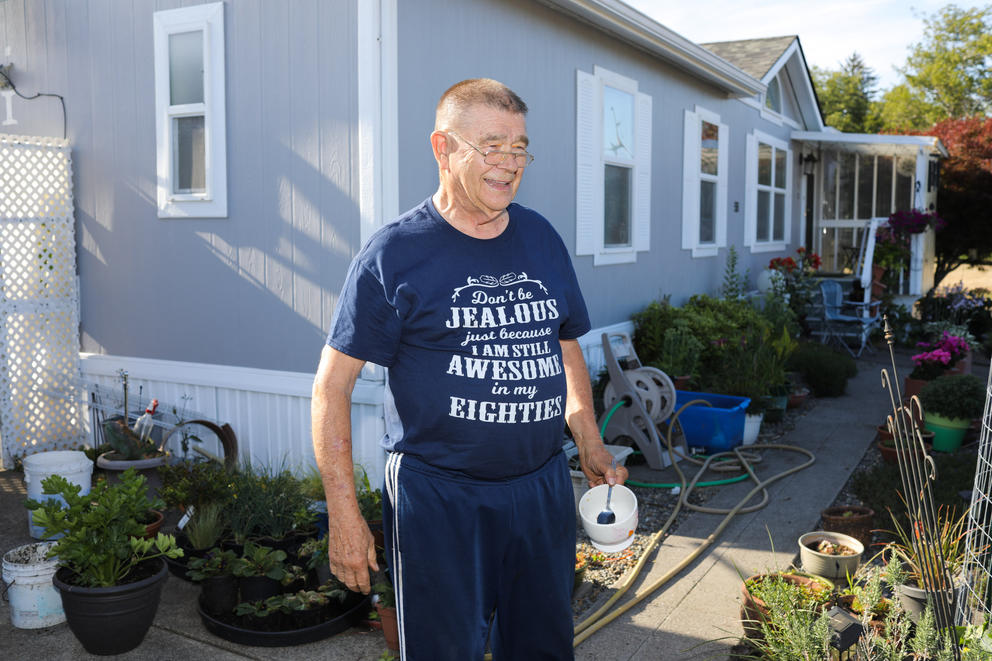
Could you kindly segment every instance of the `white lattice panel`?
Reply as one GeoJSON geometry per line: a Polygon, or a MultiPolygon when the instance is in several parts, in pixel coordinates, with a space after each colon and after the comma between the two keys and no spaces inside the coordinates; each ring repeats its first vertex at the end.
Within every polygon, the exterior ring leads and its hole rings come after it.
{"type": "Polygon", "coordinates": [[[76,447],[82,438],[83,416],[75,391],[79,381],[78,294],[76,280],[74,224],[72,213],[71,158],[67,140],[0,134],[0,435],[3,445],[3,465],[8,468],[15,458],[44,450],[76,447]]]}

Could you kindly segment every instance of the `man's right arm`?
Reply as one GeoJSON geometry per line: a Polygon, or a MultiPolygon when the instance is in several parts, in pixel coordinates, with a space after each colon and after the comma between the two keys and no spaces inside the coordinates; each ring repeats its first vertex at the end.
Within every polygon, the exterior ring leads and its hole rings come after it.
{"type": "Polygon", "coordinates": [[[312,419],[312,436],[317,466],[321,476],[328,505],[329,524],[328,547],[331,572],[351,590],[368,594],[370,590],[369,568],[378,570],[373,537],[359,510],[355,491],[351,437],[351,394],[364,363],[329,346],[324,346],[313,387],[311,411],[312,419]]]}

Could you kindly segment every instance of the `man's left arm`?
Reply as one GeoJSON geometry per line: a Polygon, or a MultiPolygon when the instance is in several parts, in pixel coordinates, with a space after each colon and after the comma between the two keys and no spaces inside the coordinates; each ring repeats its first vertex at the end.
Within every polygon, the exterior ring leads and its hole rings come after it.
{"type": "Polygon", "coordinates": [[[596,422],[592,396],[592,390],[587,367],[578,340],[560,340],[567,387],[567,394],[565,410],[565,420],[578,447],[581,466],[592,487],[601,484],[622,484],[627,477],[627,470],[622,466],[617,466],[615,474],[611,466],[613,456],[605,447],[596,422]]]}

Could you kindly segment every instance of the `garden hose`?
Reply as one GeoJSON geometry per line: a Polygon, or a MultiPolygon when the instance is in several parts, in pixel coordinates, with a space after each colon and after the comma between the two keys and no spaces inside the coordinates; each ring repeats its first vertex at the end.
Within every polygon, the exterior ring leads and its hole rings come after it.
{"type": "Polygon", "coordinates": [[[573,646],[577,646],[601,628],[649,596],[677,575],[712,545],[737,514],[752,512],[765,506],[768,501],[767,486],[787,476],[811,466],[815,461],[815,456],[805,448],[780,444],[761,445],[762,449],[779,449],[803,453],[809,457],[806,462],[783,471],[765,480],[759,480],[751,467],[759,458],[751,452],[745,453],[737,449],[708,456],[703,462],[680,454],[681,457],[702,466],[689,483],[674,458],[675,451],[671,442],[671,432],[682,411],[694,402],[690,402],[675,412],[665,438],[669,453],[673,460],[672,465],[680,477],[680,496],[675,508],[661,529],[651,536],[640,558],[628,577],[614,594],[594,613],[576,626],[573,646]],[[648,559],[674,521],[683,506],[701,512],[725,514],[724,518],[716,528],[698,547],[664,575],[636,594],[629,600],[611,612],[606,613],[629,589],[638,577],[648,559]],[[728,510],[698,506],[687,502],[694,487],[700,486],[699,479],[715,460],[730,456],[756,484],[734,507],[728,510]],[[759,505],[744,507],[759,491],[763,492],[763,498],[759,505]]]}

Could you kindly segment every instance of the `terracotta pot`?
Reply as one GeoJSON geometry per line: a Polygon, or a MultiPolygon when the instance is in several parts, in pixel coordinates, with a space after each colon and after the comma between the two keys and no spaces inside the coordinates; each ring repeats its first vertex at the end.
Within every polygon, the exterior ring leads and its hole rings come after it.
{"type": "Polygon", "coordinates": [[[853,537],[862,543],[866,549],[870,547],[872,540],[872,531],[875,512],[871,508],[860,506],[841,506],[824,509],[821,513],[821,526],[826,531],[838,532],[853,537]]]}
{"type": "Polygon", "coordinates": [[[162,525],[164,518],[163,512],[156,510],[149,510],[149,513],[155,518],[146,527],[145,538],[150,539],[156,537],[162,525]]]}
{"type": "Polygon", "coordinates": [[[396,608],[392,607],[383,607],[377,604],[376,609],[380,617],[382,624],[382,629],[387,646],[390,650],[399,651],[399,641],[398,624],[396,608]]]}
{"type": "Polygon", "coordinates": [[[904,400],[908,400],[912,397],[918,395],[922,389],[929,381],[922,379],[914,379],[907,376],[904,378],[904,382],[902,395],[904,400]]]}
{"type": "Polygon", "coordinates": [[[786,573],[777,574],[758,574],[750,577],[741,584],[741,603],[740,616],[745,636],[752,640],[763,641],[763,634],[761,630],[761,624],[767,621],[769,610],[766,603],[749,592],[747,585],[748,581],[759,580],[772,576],[779,576],[788,582],[798,586],[805,586],[825,596],[831,591],[832,585],[824,579],[818,579],[786,573]]]}
{"type": "Polygon", "coordinates": [[[787,406],[789,408],[796,408],[802,405],[807,399],[809,395],[809,388],[804,387],[794,390],[789,396],[787,406]]]}

